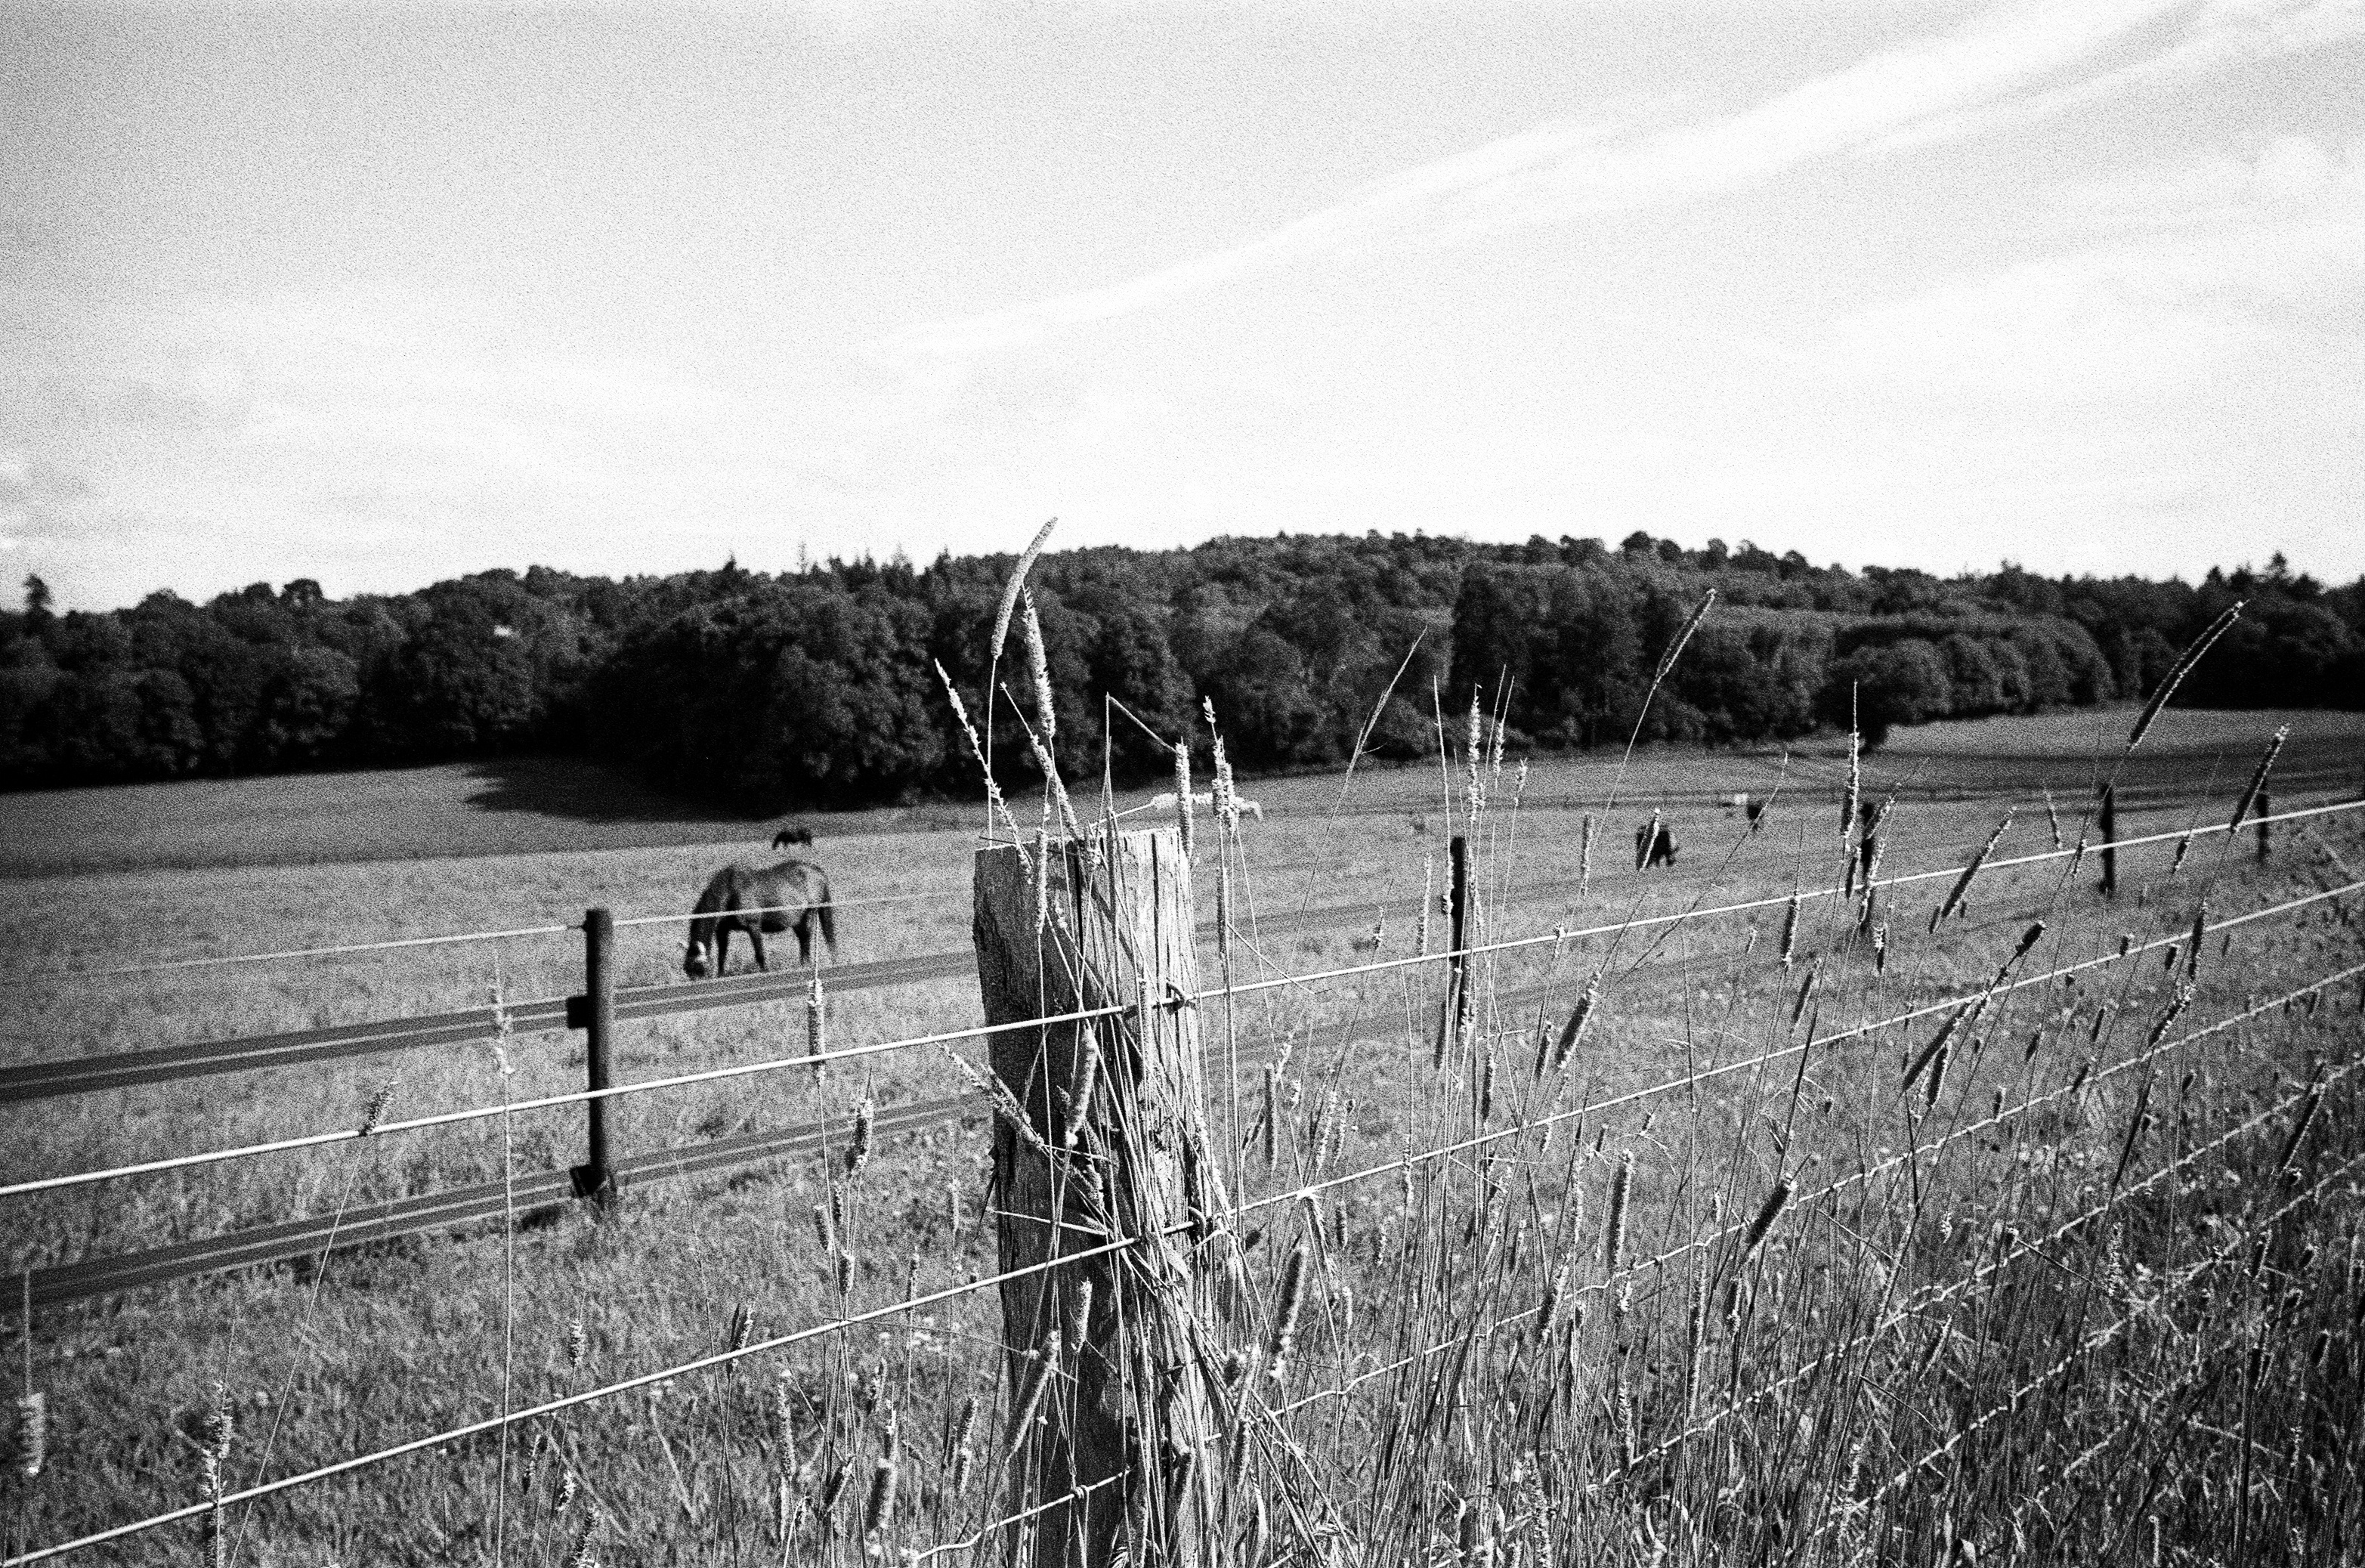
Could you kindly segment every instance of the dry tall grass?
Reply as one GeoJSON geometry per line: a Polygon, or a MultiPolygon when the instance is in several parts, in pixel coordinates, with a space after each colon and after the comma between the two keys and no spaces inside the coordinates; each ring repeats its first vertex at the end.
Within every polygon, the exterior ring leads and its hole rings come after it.
{"type": "MultiPolygon", "coordinates": [[[[1688,833],[1686,877],[1608,875],[1577,905],[1597,796],[1537,808],[1491,742],[1457,737],[1423,834],[1374,838],[1309,809],[1293,852],[1375,881],[1399,915],[1351,953],[1343,931],[1305,951],[1257,926],[1303,893],[1253,823],[1198,823],[1202,897],[1233,905],[1212,975],[1242,979],[1408,956],[1435,906],[1406,909],[1449,824],[1472,840],[1474,944],[1756,895],[1775,901],[1751,919],[1644,926],[1474,959],[1463,1030],[1437,964],[1200,1003],[1248,1289],[1207,1336],[1230,1350],[1216,1540],[1246,1563],[2089,1561],[2342,1562],[2359,1554],[2364,1166],[2355,895],[2236,926],[2222,923],[2348,881],[2365,835],[2335,817],[2260,864],[2225,835],[2128,852],[2115,904],[2069,858],[1855,901],[1783,896],[1842,883],[1863,850],[1831,832],[1850,789],[1875,801],[1904,779],[1797,767],[1761,823],[1715,817],[1688,833]],[[1350,1045],[1301,1045],[1323,1023],[1351,1024],[1350,1045]]],[[[12,1547],[62,1539],[162,1506],[209,1505],[255,1480],[835,1322],[854,1325],[549,1415],[387,1465],[100,1549],[106,1560],[606,1562],[981,1561],[1071,1500],[1025,1495],[1034,1422],[1067,1394],[1085,1341],[1071,1326],[1008,1372],[992,1290],[992,1195],[978,1185],[986,1117],[912,1138],[872,1131],[879,1109],[956,1081],[915,1062],[868,1081],[795,1071],[732,1109],[776,1123],[826,1106],[845,1129],[822,1162],[572,1217],[489,1246],[429,1241],[330,1261],[297,1293],[283,1272],[198,1282],[36,1324],[17,1425],[38,1450],[8,1469],[12,1547]]],[[[235,1217],[251,1223],[356,1190],[496,1176],[522,1158],[566,1159],[570,1131],[520,1128],[520,1151],[495,1126],[465,1158],[361,1148],[299,1179],[254,1176],[235,1217]]],[[[17,1255],[224,1220],[195,1182],[155,1206],[53,1204],[11,1240],[17,1255]]],[[[1893,869],[2034,851],[1978,804],[1877,815],[1893,869]]],[[[822,991],[755,1028],[744,1048],[779,1057],[899,1031],[887,1002],[849,1010],[822,991]]],[[[2213,793],[2125,831],[2224,822],[2263,734],[2213,793]]],[[[113,1153],[99,1126],[39,1148],[62,1162],[113,1153]]],[[[484,1051],[452,1095],[496,1093],[502,1065],[484,1051]]],[[[201,1105],[181,1107],[176,1134],[219,1133],[201,1105]]]]}

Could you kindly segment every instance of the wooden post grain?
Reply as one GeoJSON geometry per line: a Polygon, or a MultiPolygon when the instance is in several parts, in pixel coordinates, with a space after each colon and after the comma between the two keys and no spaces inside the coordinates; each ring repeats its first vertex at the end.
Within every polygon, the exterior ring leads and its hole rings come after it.
{"type": "Polygon", "coordinates": [[[1121,1241],[1125,1248],[1007,1282],[1001,1288],[1012,1415],[1028,1425],[1003,1436],[1013,1514],[1094,1485],[1082,1500],[1037,1514],[1003,1549],[1021,1565],[1140,1563],[1204,1562],[1216,1447],[1211,1421],[1218,1378],[1209,1259],[1229,1247],[1210,1234],[1228,1204],[1204,1117],[1190,867],[1176,829],[1158,828],[1048,844],[1048,896],[1038,903],[1034,850],[1007,845],[980,850],[974,868],[974,935],[984,1017],[994,1025],[1103,1007],[1122,1008],[1114,1017],[1000,1031],[991,1036],[991,1067],[1025,1109],[1026,1133],[997,1118],[993,1149],[1001,1271],[1008,1272],[1121,1241]],[[1086,1055],[1098,1058],[1084,1104],[1070,1105],[1086,1055]],[[1053,1363],[1049,1383],[1030,1401],[1030,1377],[1043,1357],[1053,1363]]]}

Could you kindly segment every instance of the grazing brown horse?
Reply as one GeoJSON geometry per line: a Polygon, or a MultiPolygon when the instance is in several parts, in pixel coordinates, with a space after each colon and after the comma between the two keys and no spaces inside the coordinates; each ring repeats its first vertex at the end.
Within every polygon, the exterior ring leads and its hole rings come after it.
{"type": "Polygon", "coordinates": [[[794,857],[766,868],[735,863],[714,872],[697,902],[683,954],[683,972],[693,980],[726,974],[728,941],[734,930],[746,935],[758,969],[768,969],[763,935],[793,929],[799,941],[800,963],[812,963],[812,939],[816,925],[834,960],[837,953],[828,879],[821,867],[810,861],[794,857]]]}
{"type": "Polygon", "coordinates": [[[811,828],[801,825],[785,828],[777,833],[772,842],[772,846],[775,850],[800,846],[810,847],[814,841],[811,828]]]}
{"type": "Polygon", "coordinates": [[[1669,827],[1654,816],[1653,822],[1636,829],[1636,861],[1638,868],[1649,868],[1663,865],[1672,868],[1675,864],[1679,846],[1673,838],[1669,827]]]}

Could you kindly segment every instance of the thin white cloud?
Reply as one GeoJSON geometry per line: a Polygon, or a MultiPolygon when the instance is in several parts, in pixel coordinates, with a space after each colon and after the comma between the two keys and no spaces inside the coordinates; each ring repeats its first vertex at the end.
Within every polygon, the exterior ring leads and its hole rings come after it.
{"type": "Polygon", "coordinates": [[[2046,204],[2070,226],[2118,231],[2197,222],[2253,220],[2303,213],[2331,200],[2365,197],[2365,137],[2355,140],[2345,150],[2328,148],[2307,137],[2292,135],[2272,139],[2253,160],[2216,154],[2140,170],[2110,180],[2073,183],[2050,193],[2046,204]]]}
{"type": "Polygon", "coordinates": [[[593,537],[666,525],[650,548],[723,557],[754,521],[774,521],[826,441],[763,401],[630,355],[573,353],[516,332],[480,299],[421,289],[336,289],[247,297],[176,297],[137,307],[100,306],[0,287],[0,430],[22,446],[0,446],[0,536],[30,554],[73,603],[127,602],[151,588],[167,558],[177,587],[208,588],[256,574],[300,542],[308,574],[351,588],[413,577],[521,552],[564,563],[593,537]],[[87,476],[84,494],[64,495],[54,475],[87,476]]]}
{"type": "Polygon", "coordinates": [[[1905,126],[1863,150],[1873,156],[1955,140],[2052,118],[2113,96],[2180,85],[2248,65],[2298,55],[2365,36],[2365,0],[2216,0],[2205,6],[2175,7],[2193,12],[2182,28],[2163,47],[2098,75],[2061,84],[2024,98],[1980,106],[1905,126]]]}
{"type": "Polygon", "coordinates": [[[2313,363],[2353,362],[2365,342],[2365,158],[2335,155],[2303,138],[2279,138],[2251,161],[2215,158],[2139,174],[2111,185],[2076,186],[2064,193],[2114,229],[2147,230],[2106,246],[2040,259],[1859,312],[1836,324],[1825,362],[1846,372],[1937,388],[2050,399],[2148,398],[2183,395],[2230,371],[2274,365],[2284,375],[2313,363]]]}
{"type": "Polygon", "coordinates": [[[1814,160],[1879,147],[1940,127],[1956,135],[2030,105],[2068,105],[2088,87],[2195,73],[2210,65],[2346,36],[2363,0],[2321,0],[2305,6],[2259,0],[2197,7],[2189,0],[2086,0],[2004,6],[1951,35],[1875,54],[1735,115],[1647,133],[1591,125],[1550,125],[1412,170],[1252,241],[1106,286],[977,317],[912,326],[879,345],[881,357],[914,369],[1032,342],[1060,329],[1131,315],[1295,261],[1387,241],[1429,241],[1706,196],[1743,187],[1814,160]],[[2147,42],[2153,53],[2132,64],[2108,66],[2112,60],[2147,42]]]}

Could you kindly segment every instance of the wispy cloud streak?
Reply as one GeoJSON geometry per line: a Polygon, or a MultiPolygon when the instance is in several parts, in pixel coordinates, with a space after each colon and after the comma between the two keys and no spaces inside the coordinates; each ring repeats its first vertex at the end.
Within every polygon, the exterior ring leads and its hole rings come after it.
{"type": "Polygon", "coordinates": [[[2192,12],[2183,28],[2164,46],[2113,69],[2020,98],[1926,118],[1872,143],[1865,151],[1877,155],[1959,140],[2056,117],[2121,95],[2168,88],[2255,64],[2302,54],[2365,35],[2365,0],[2216,0],[2210,5],[2177,8],[2192,12]]]}
{"type": "Polygon", "coordinates": [[[2245,0],[2197,6],[2191,0],[2043,0],[1992,10],[1954,34],[1876,54],[1738,113],[1681,127],[1642,132],[1599,124],[1552,124],[1414,169],[1250,241],[1105,286],[975,317],[912,326],[880,344],[880,357],[914,367],[1025,344],[1063,329],[1129,316],[1296,262],[1393,243],[1429,242],[1724,194],[1821,159],[1966,134],[2018,118],[2059,112],[2106,93],[2191,75],[2365,32],[2365,0],[2245,0]]]}

